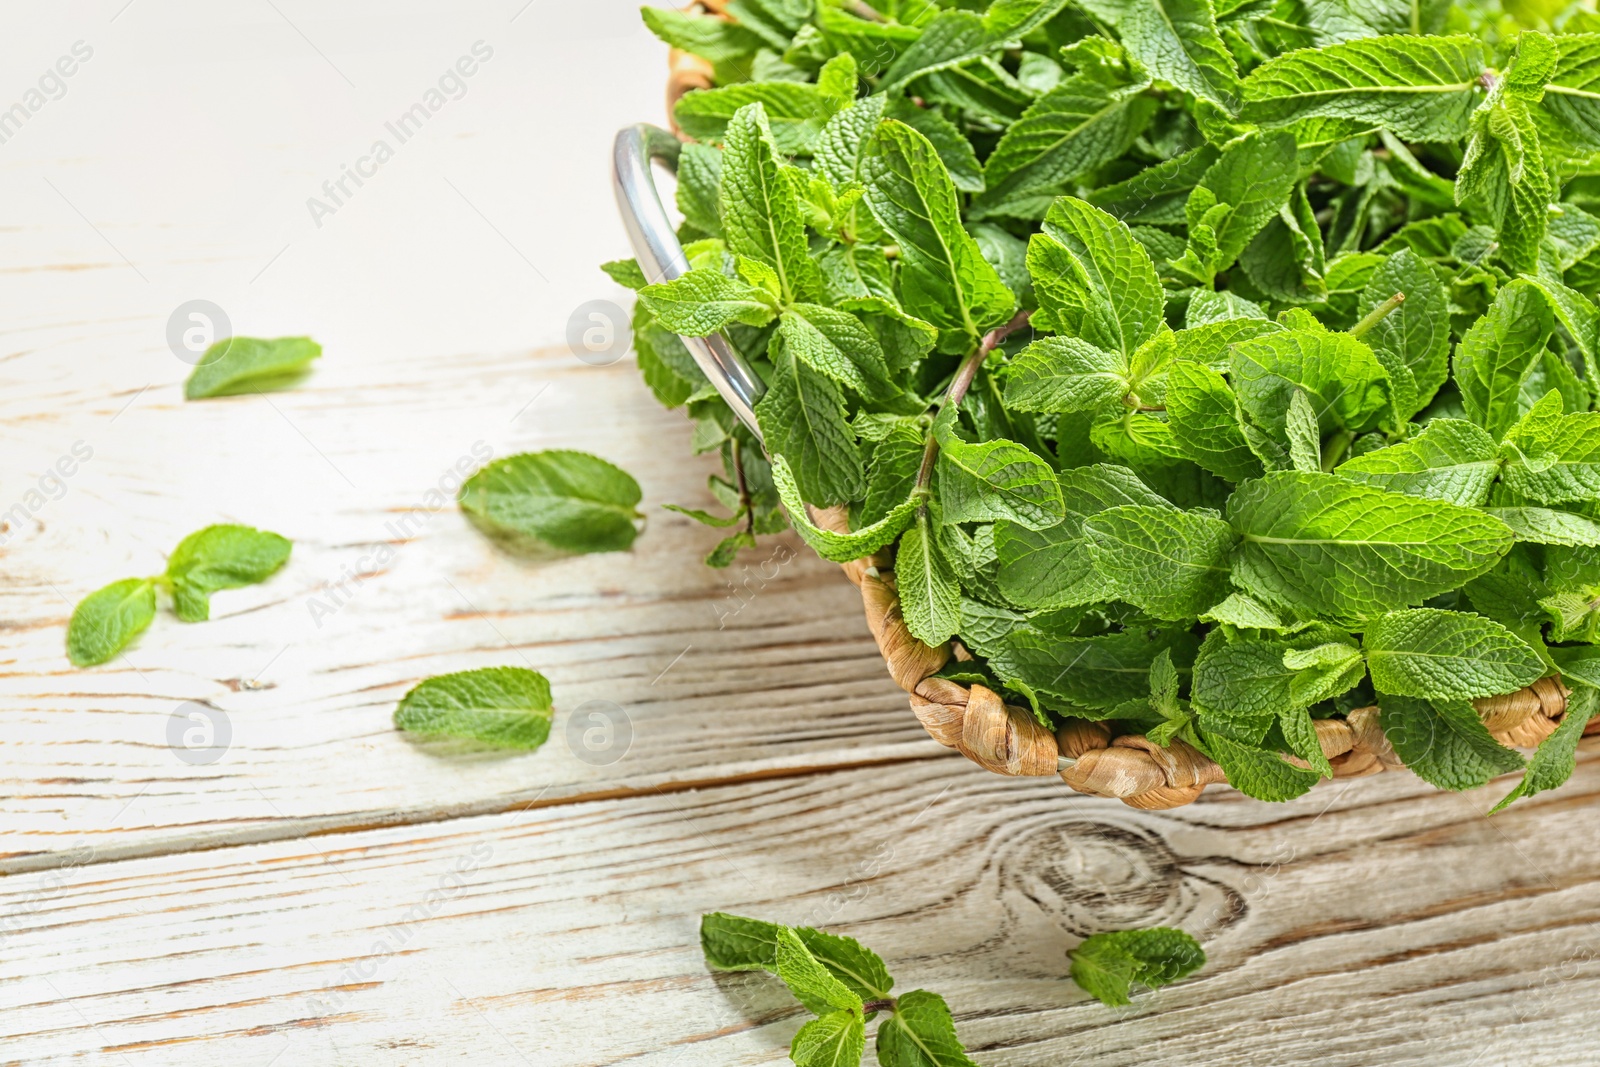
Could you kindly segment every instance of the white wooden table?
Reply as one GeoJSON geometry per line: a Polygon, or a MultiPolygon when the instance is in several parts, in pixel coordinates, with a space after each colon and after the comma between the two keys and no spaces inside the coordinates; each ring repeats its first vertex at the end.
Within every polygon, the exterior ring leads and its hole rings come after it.
{"type": "Polygon", "coordinates": [[[1505,782],[1468,796],[1440,795],[1400,775],[1340,783],[1274,808],[1218,788],[1190,808],[1151,814],[1077,796],[1054,780],[1001,780],[929,742],[882,671],[853,590],[834,569],[780,538],[719,573],[698,564],[717,536],[658,505],[706,505],[708,461],[689,459],[687,422],[656,407],[630,365],[587,366],[564,345],[567,318],[585,300],[626,300],[594,267],[626,249],[605,182],[609,139],[620,124],[658,116],[664,57],[624,0],[441,3],[101,0],[6,7],[0,109],[81,42],[92,51],[0,144],[0,512],[10,516],[0,563],[0,1063],[744,1065],[781,1062],[801,1014],[766,978],[708,974],[696,945],[697,916],[714,908],[843,930],[884,951],[902,985],[942,991],[981,1064],[1577,1064],[1600,1050],[1600,832],[1592,817],[1600,760],[1587,752],[1568,787],[1486,821],[1505,782]],[[639,476],[651,519],[634,552],[535,565],[505,557],[430,492],[476,447],[498,453],[571,446],[612,458],[639,476]],[[165,611],[121,660],[83,672],[65,662],[62,634],[73,602],[112,579],[157,572],[181,535],[218,520],[258,524],[294,539],[292,562],[266,585],[217,595],[211,623],[184,626],[165,611]],[[421,677],[489,664],[532,665],[551,677],[561,714],[543,751],[511,756],[410,740],[391,729],[393,703],[421,677]],[[327,350],[315,373],[292,392],[185,404],[165,325],[174,308],[195,297],[215,301],[242,335],[312,334],[327,350]],[[1203,937],[1211,961],[1197,977],[1115,1011],[1089,1000],[1065,979],[1067,950],[1092,931],[1176,923],[1203,937]],[[329,213],[307,207],[481,40],[493,55],[329,213]],[[168,742],[173,716],[198,709],[226,728],[227,750],[203,764],[168,742]],[[93,454],[61,480],[40,479],[78,443],[93,454]]]}

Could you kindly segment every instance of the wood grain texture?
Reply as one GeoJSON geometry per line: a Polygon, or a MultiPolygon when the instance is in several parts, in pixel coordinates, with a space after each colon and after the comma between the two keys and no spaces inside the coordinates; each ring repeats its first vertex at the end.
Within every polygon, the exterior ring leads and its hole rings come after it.
{"type": "Polygon", "coordinates": [[[781,1063],[802,1014],[766,976],[708,974],[695,941],[699,913],[713,908],[829,927],[883,948],[902,990],[925,986],[945,995],[976,1058],[987,1067],[1057,1064],[1576,1064],[1595,1046],[1591,1007],[1600,991],[1600,860],[1581,815],[1600,788],[1600,758],[1587,753],[1569,789],[1485,820],[1503,782],[1464,796],[1439,794],[1399,775],[1343,783],[1280,807],[1221,791],[1168,814],[1063,793],[1056,782],[986,776],[956,757],[665,794],[58,870],[0,882],[6,925],[0,972],[5,1057],[15,1062],[280,1063],[429,1064],[451,1062],[672,1065],[781,1063]],[[1068,950],[1090,932],[1149,923],[1178,924],[1203,937],[1211,960],[1196,977],[1113,1011],[1064,981],[1068,950]]]}

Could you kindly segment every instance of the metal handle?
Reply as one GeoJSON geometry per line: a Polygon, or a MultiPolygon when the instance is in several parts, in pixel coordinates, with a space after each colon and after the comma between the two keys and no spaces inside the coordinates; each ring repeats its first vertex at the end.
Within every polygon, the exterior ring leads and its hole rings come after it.
{"type": "MultiPolygon", "coordinates": [[[[671,133],[646,123],[619,130],[614,143],[613,185],[622,219],[638,262],[646,277],[653,282],[670,281],[688,272],[689,264],[656,188],[650,163],[657,158],[676,163],[681,144],[671,133]]],[[[704,374],[759,443],[761,435],[753,407],[766,388],[729,340],[720,333],[705,337],[682,337],[683,342],[704,374]]]]}

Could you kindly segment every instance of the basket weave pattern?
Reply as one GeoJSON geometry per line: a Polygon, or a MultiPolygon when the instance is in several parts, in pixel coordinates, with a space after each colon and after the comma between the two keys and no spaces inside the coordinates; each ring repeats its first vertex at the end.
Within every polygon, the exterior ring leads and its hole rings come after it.
{"type": "MultiPolygon", "coordinates": [[[[1059,775],[1072,789],[1091,795],[1116,798],[1133,807],[1150,810],[1174,808],[1195,801],[1208,784],[1227,782],[1220,765],[1180,739],[1163,747],[1138,734],[1116,735],[1113,723],[1069,718],[1053,733],[1040,724],[1030,710],[1006,704],[998,694],[981,685],[966,686],[936,675],[952,660],[973,659],[958,640],[933,648],[913,638],[903,619],[888,551],[842,565],[847,577],[860,589],[867,621],[894,682],[908,693],[912,710],[932,738],[996,774],[1032,776],[1059,775]]],[[[1516,693],[1472,701],[1495,740],[1513,747],[1535,747],[1555,730],[1567,708],[1569,691],[1556,677],[1547,677],[1516,693]]],[[[1404,767],[1382,732],[1377,705],[1352,710],[1344,717],[1315,720],[1316,735],[1336,778],[1358,777],[1404,767]]],[[[713,87],[713,67],[707,60],[673,49],[670,54],[666,99],[669,121],[678,100],[690,90],[713,87]]],[[[816,523],[840,533],[849,533],[847,511],[834,508],[813,510],[816,523]]],[[[701,0],[701,9],[721,16],[725,0],[701,0]]],[[[1584,729],[1585,735],[1600,733],[1600,715],[1584,729]]],[[[1289,761],[1306,768],[1305,761],[1286,756],[1289,761]]]]}

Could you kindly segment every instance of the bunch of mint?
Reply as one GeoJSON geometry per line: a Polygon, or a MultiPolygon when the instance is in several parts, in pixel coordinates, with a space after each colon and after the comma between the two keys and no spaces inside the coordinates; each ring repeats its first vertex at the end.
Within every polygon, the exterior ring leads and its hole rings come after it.
{"type": "Polygon", "coordinates": [[[734,0],[724,16],[646,9],[645,20],[667,43],[710,60],[717,83],[678,102],[677,197],[690,272],[665,283],[625,261],[608,270],[640,291],[634,322],[639,367],[658,398],[692,416],[696,451],[720,451],[727,473],[713,484],[749,539],[789,518],[820,555],[836,561],[889,551],[910,632],[932,646],[956,637],[978,658],[949,670],[1030,705],[1044,725],[1086,718],[1198,747],[1250,796],[1287,800],[1330,772],[1314,722],[1374,703],[1397,754],[1427,781],[1461,790],[1526,764],[1492,737],[1472,703],[1558,673],[1575,691],[1562,728],[1543,745],[1518,795],[1561,783],[1600,686],[1600,367],[1600,32],[1600,19],[1574,8],[1553,32],[1521,31],[1485,6],[1243,0],[996,0],[987,6],[922,0],[734,0]],[[767,384],[757,411],[765,449],[734,418],[678,339],[724,331],[767,384]],[[806,505],[848,509],[848,533],[814,526],[806,505]]]}
{"type": "MultiPolygon", "coordinates": [[[[791,1043],[791,1060],[802,1067],[842,1067],[860,1064],[866,1050],[866,1023],[877,1020],[875,1050],[878,1062],[889,1067],[976,1067],[959,1040],[950,1008],[941,995],[922,989],[891,996],[894,981],[880,956],[853,939],[807,927],[794,927],[722,913],[702,915],[701,942],[707,963],[716,971],[764,970],[775,974],[815,1018],[802,1026],[791,1043]]],[[[1072,954],[1070,976],[1086,991],[1108,1005],[1127,1005],[1133,982],[1154,989],[1192,973],[1206,961],[1203,949],[1190,935],[1169,927],[1099,933],[1088,938],[1072,954]]]]}

